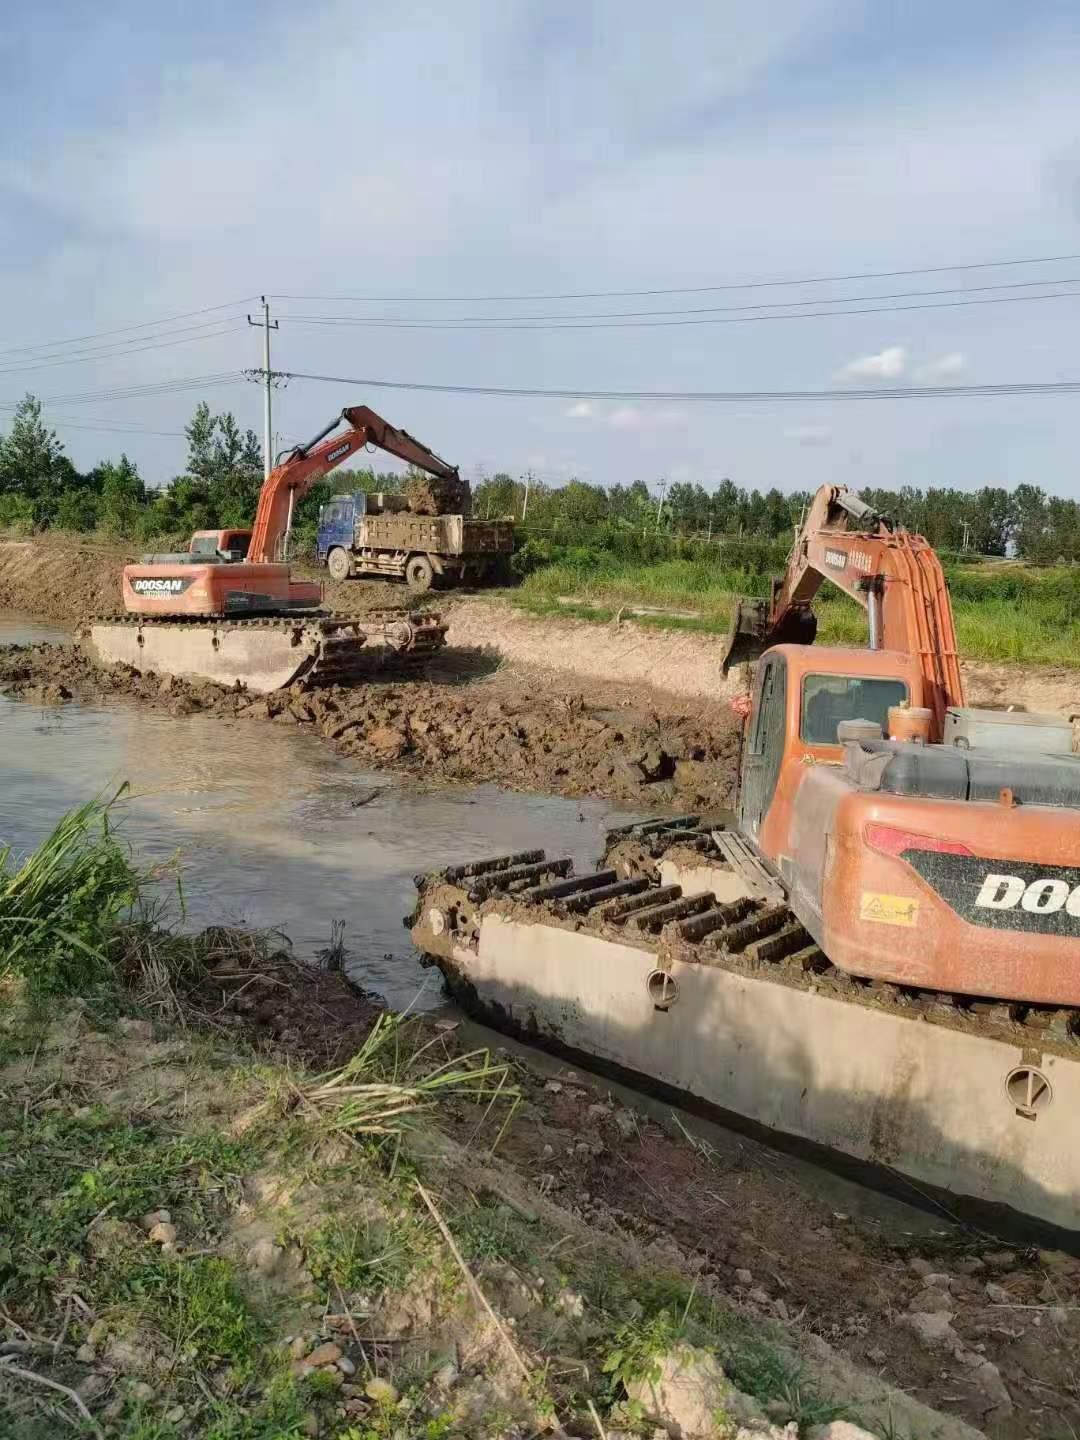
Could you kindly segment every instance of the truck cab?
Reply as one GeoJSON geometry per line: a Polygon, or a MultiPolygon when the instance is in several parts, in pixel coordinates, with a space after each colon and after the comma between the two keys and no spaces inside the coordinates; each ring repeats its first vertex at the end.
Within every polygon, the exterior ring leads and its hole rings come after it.
{"type": "Polygon", "coordinates": [[[353,548],[356,523],[367,514],[367,496],[363,491],[350,494],[336,495],[320,508],[316,541],[318,562],[325,564],[331,551],[338,548],[347,552],[353,548]]]}

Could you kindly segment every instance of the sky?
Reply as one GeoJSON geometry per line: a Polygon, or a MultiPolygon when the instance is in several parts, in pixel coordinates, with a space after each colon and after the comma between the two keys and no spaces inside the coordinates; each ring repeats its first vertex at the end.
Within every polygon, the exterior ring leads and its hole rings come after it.
{"type": "Polygon", "coordinates": [[[573,391],[817,390],[1079,379],[1080,261],[732,291],[705,288],[1080,254],[1079,7],[1054,0],[909,0],[902,6],[851,0],[522,1],[334,0],[232,0],[152,7],[132,0],[46,0],[4,19],[0,55],[0,427],[24,391],[37,393],[76,465],[126,451],[154,484],[183,469],[183,427],[200,398],[262,432],[262,393],[237,372],[261,364],[261,335],[245,322],[263,292],[272,298],[274,368],[351,379],[564,390],[566,398],[499,398],[294,380],[273,396],[279,445],[307,439],[345,405],[367,403],[473,475],[503,469],[552,481],[681,480],[806,490],[826,481],[885,486],[1035,483],[1080,498],[1080,397],[705,403],[575,399],[573,391]],[[939,297],[943,299],[1064,293],[1064,298],[888,311],[916,300],[864,300],[864,314],[814,315],[829,300],[1035,281],[1043,287],[939,297]],[[513,318],[621,315],[620,323],[554,328],[513,318]],[[607,291],[679,291],[617,299],[607,291]]]}

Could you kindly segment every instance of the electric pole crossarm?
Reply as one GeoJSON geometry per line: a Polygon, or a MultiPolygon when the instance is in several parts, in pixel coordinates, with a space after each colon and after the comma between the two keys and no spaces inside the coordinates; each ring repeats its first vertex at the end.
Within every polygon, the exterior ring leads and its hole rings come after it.
{"type": "Polygon", "coordinates": [[[264,480],[268,478],[273,467],[272,412],[271,397],[273,376],[271,366],[270,330],[280,328],[277,321],[271,322],[269,304],[266,297],[262,295],[261,300],[263,314],[261,319],[255,319],[249,313],[247,320],[249,325],[261,327],[264,332],[263,378],[264,386],[264,480]]]}

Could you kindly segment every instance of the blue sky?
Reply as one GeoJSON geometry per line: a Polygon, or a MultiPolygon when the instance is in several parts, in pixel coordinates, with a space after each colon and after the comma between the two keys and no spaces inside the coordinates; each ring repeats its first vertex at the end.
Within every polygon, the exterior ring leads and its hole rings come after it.
{"type": "MultiPolygon", "coordinates": [[[[248,295],[471,296],[694,286],[1080,252],[1080,140],[1075,99],[1080,10],[1064,3],[871,3],[858,0],[542,3],[239,3],[162,6],[58,3],[24,8],[0,34],[0,239],[1,403],[31,390],[50,398],[259,364],[258,336],[239,325],[248,295]],[[10,348],[155,320],[221,302],[222,334],[165,335],[183,344],[58,365],[75,350],[19,354],[10,348]]],[[[1080,274],[1080,261],[1046,268],[666,300],[433,304],[278,301],[277,366],[346,376],[585,389],[826,389],[868,384],[1080,378],[1075,342],[1080,301],[1066,300],[769,323],[503,332],[318,326],[291,316],[563,314],[850,295],[1080,274]]],[[[1078,401],[1068,399],[717,407],[452,397],[294,382],[278,399],[276,428],[291,440],[308,435],[345,403],[368,402],[460,464],[595,479],[733,479],[746,485],[1036,483],[1080,496],[1078,401]]],[[[77,464],[125,448],[155,482],[181,468],[182,440],[80,427],[181,431],[199,391],[97,404],[55,401],[49,411],[77,464]]],[[[205,392],[256,428],[262,423],[259,391],[242,383],[205,392]]]]}

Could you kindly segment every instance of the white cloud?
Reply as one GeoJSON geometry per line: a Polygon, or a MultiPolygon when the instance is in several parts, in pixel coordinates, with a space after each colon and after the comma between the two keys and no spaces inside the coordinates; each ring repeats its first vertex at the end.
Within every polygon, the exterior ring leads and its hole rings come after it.
{"type": "Polygon", "coordinates": [[[564,413],[567,418],[576,419],[587,419],[593,416],[593,408],[590,402],[582,400],[575,403],[567,409],[564,413]]]}
{"type": "Polygon", "coordinates": [[[828,425],[807,423],[788,426],[783,432],[785,437],[803,446],[822,446],[830,444],[833,436],[832,428],[828,425]]]}
{"type": "Polygon", "coordinates": [[[684,426],[688,418],[685,411],[672,408],[663,408],[624,406],[613,410],[608,418],[608,423],[612,428],[620,430],[649,430],[665,427],[684,426]]]}
{"type": "Polygon", "coordinates": [[[917,372],[917,378],[921,380],[940,380],[961,374],[967,369],[968,363],[967,357],[963,352],[954,351],[943,355],[921,367],[917,372]]]}
{"type": "Polygon", "coordinates": [[[871,379],[894,380],[904,376],[907,364],[907,352],[903,346],[889,346],[877,353],[857,358],[849,362],[837,372],[835,378],[839,380],[862,380],[871,379]]]}

